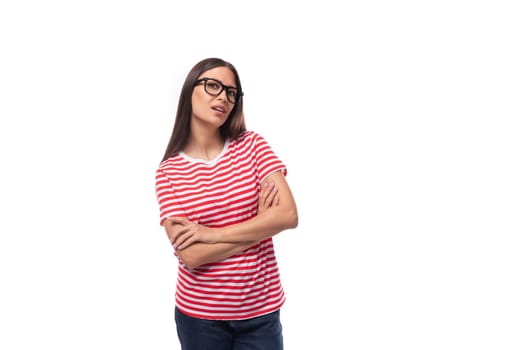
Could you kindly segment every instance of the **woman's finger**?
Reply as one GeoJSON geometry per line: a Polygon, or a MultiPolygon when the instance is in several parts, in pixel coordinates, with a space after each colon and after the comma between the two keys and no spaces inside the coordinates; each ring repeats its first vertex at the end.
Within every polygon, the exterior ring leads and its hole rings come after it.
{"type": "Polygon", "coordinates": [[[272,202],[275,195],[274,191],[275,191],[277,187],[275,185],[273,182],[267,182],[269,183],[265,183],[265,187],[263,192],[262,194],[263,206],[266,210],[267,209],[272,206],[272,202]]]}
{"type": "Polygon", "coordinates": [[[186,225],[191,222],[185,217],[169,217],[165,220],[164,225],[164,226],[169,225],[167,226],[180,225],[186,225]]]}
{"type": "Polygon", "coordinates": [[[177,249],[181,250],[198,240],[198,236],[197,238],[195,234],[197,232],[196,227],[197,229],[197,225],[192,225],[185,228],[187,228],[185,232],[180,235],[179,236],[175,241],[174,245],[173,243],[175,249],[177,249]]]}
{"type": "Polygon", "coordinates": [[[278,205],[279,201],[279,195],[278,197],[277,192],[276,190],[274,196],[271,206],[273,207],[278,205]]]}
{"type": "Polygon", "coordinates": [[[192,227],[189,225],[181,225],[177,224],[170,228],[168,235],[171,243],[174,244],[176,240],[187,232],[192,227]]]}
{"type": "Polygon", "coordinates": [[[277,195],[278,189],[274,184],[269,192],[266,202],[267,206],[267,208],[274,206],[276,204],[275,201],[278,197],[277,195]]]}
{"type": "Polygon", "coordinates": [[[264,183],[261,189],[259,196],[259,205],[265,207],[266,207],[266,203],[269,193],[269,187],[268,183],[264,183]]]}

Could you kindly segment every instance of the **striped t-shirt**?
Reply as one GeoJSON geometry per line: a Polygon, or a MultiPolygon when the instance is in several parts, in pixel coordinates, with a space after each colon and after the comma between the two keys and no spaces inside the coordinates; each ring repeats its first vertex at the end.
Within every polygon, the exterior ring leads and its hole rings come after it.
{"type": "MultiPolygon", "coordinates": [[[[181,152],[162,162],[156,173],[156,190],[160,208],[161,223],[169,216],[183,216],[194,222],[210,227],[222,227],[245,221],[257,215],[260,186],[264,178],[277,171],[282,171],[286,176],[286,168],[273,152],[265,140],[258,133],[247,131],[235,139],[227,140],[221,153],[213,160],[209,161],[193,159],[181,152]]],[[[267,238],[241,253],[219,262],[202,265],[190,271],[180,259],[179,264],[175,299],[177,307],[184,313],[194,317],[207,319],[236,320],[251,318],[273,312],[280,308],[285,300],[274,250],[272,238],[267,238]]]]}

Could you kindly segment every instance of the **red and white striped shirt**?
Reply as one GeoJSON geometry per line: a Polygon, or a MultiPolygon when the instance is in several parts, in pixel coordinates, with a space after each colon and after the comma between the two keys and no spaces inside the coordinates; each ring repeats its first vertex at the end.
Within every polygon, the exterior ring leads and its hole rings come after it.
{"type": "MultiPolygon", "coordinates": [[[[220,155],[210,161],[194,159],[181,152],[164,161],[159,167],[156,174],[156,190],[160,209],[161,225],[166,217],[175,216],[186,217],[190,220],[209,227],[222,227],[245,221],[257,215],[260,185],[265,178],[274,172],[281,171],[286,175],[286,168],[273,152],[263,137],[254,132],[249,131],[232,140],[227,140],[220,155]]],[[[235,320],[246,319],[270,313],[280,308],[285,300],[274,250],[272,238],[267,238],[243,252],[219,262],[207,264],[190,270],[179,260],[176,294],[176,305],[184,313],[197,318],[227,320],[235,320]]]]}

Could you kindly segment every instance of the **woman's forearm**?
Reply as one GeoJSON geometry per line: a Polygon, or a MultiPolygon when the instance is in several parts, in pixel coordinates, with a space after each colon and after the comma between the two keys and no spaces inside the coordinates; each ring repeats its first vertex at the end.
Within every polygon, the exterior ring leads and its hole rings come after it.
{"type": "Polygon", "coordinates": [[[278,172],[269,176],[267,181],[273,182],[278,189],[279,197],[279,204],[271,207],[254,217],[246,221],[236,224],[216,229],[217,242],[233,242],[254,241],[259,241],[272,236],[284,230],[294,228],[298,225],[298,215],[296,205],[290,189],[282,173],[278,172]]]}
{"type": "Polygon", "coordinates": [[[204,264],[220,261],[232,256],[240,253],[249,248],[257,243],[257,241],[251,241],[247,242],[229,243],[219,243],[211,244],[196,242],[184,249],[177,251],[177,255],[189,269],[193,269],[204,264]]]}
{"type": "Polygon", "coordinates": [[[267,177],[259,200],[267,198],[267,201],[260,202],[258,214],[250,219],[236,224],[219,228],[212,228],[197,224],[183,217],[176,217],[168,218],[164,225],[171,242],[179,256],[186,265],[191,268],[207,263],[219,261],[235,254],[239,253],[260,241],[287,229],[295,228],[298,223],[298,216],[295,201],[282,172],[277,172],[267,177]],[[278,190],[278,197],[274,197],[278,190]],[[272,186],[266,186],[270,182],[272,186]],[[268,191],[274,186],[274,190],[268,191]]]}
{"type": "Polygon", "coordinates": [[[248,241],[259,241],[272,236],[287,229],[295,228],[298,223],[297,211],[293,208],[286,208],[278,206],[269,209],[262,214],[254,217],[249,220],[229,226],[218,228],[216,232],[217,238],[217,242],[228,243],[248,241]]]}

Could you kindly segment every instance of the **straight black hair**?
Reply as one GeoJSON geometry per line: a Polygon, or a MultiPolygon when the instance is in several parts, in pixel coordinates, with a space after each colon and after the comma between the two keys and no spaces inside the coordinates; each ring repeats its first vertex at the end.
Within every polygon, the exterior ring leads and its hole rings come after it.
{"type": "Polygon", "coordinates": [[[162,161],[166,160],[180,151],[186,146],[191,132],[190,128],[191,126],[192,106],[191,102],[196,80],[206,71],[219,67],[225,67],[231,70],[234,75],[236,86],[238,90],[238,98],[233,109],[225,122],[220,128],[220,134],[224,139],[231,138],[235,138],[246,130],[243,109],[243,94],[240,79],[236,69],[232,64],[219,58],[208,58],[199,62],[191,69],[186,78],[181,91],[173,130],[162,161]]]}

